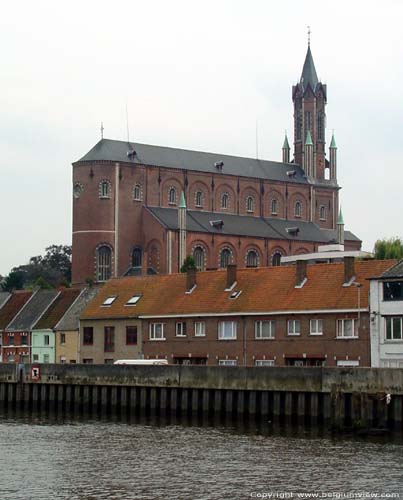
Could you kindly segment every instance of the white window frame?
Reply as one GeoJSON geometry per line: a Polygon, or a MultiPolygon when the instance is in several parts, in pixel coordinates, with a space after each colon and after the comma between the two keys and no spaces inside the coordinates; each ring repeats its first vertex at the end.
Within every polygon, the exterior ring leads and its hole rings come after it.
{"type": "Polygon", "coordinates": [[[141,201],[141,185],[138,183],[136,183],[133,188],[133,200],[136,201],[141,201]]]}
{"type": "Polygon", "coordinates": [[[162,323],[156,322],[154,323],[150,323],[149,332],[149,340],[152,341],[162,341],[166,340],[166,339],[164,335],[165,323],[162,323]],[[161,333],[157,338],[156,333],[157,327],[161,327],[161,333]]]}
{"type": "Polygon", "coordinates": [[[298,218],[302,217],[302,205],[301,201],[297,200],[294,207],[294,211],[295,217],[299,217],[298,218]]]}
{"type": "Polygon", "coordinates": [[[218,324],[218,340],[236,340],[237,338],[237,322],[235,321],[219,321],[218,324]],[[230,327],[230,332],[231,336],[227,336],[226,333],[226,326],[230,327]]]}
{"type": "Polygon", "coordinates": [[[206,336],[205,329],[205,322],[203,321],[197,321],[199,322],[195,322],[194,326],[195,330],[195,336],[198,337],[204,337],[206,336]]]}
{"type": "Polygon", "coordinates": [[[337,360],[337,364],[336,362],[337,367],[358,367],[360,363],[359,360],[337,360]]]}
{"type": "Polygon", "coordinates": [[[403,317],[401,316],[389,316],[385,317],[385,341],[388,342],[402,342],[403,340],[403,317]],[[399,338],[395,338],[393,337],[395,320],[400,320],[400,336],[399,338]],[[387,338],[388,328],[388,321],[392,322],[391,323],[391,338],[387,338]]]}
{"type": "Polygon", "coordinates": [[[218,366],[237,366],[238,362],[236,359],[220,359],[218,364],[220,365],[218,366]]]}
{"type": "Polygon", "coordinates": [[[319,335],[323,335],[323,320],[321,319],[311,319],[310,322],[310,335],[315,336],[319,335]],[[313,325],[315,325],[315,326],[313,329],[313,325]]]}
{"type": "Polygon", "coordinates": [[[203,191],[199,190],[197,190],[195,194],[195,206],[199,208],[202,208],[203,206],[203,191]]]}
{"type": "Polygon", "coordinates": [[[187,328],[185,320],[180,322],[176,322],[175,327],[176,338],[177,337],[185,337],[187,336],[186,332],[187,328]]]}
{"type": "Polygon", "coordinates": [[[246,211],[249,213],[253,213],[254,211],[254,207],[255,205],[253,196],[248,195],[246,199],[246,211]]]}
{"type": "Polygon", "coordinates": [[[273,359],[268,359],[260,360],[256,359],[255,362],[255,366],[261,366],[259,367],[268,366],[275,366],[275,360],[273,359]]]}
{"type": "Polygon", "coordinates": [[[344,319],[337,319],[336,322],[336,338],[339,339],[357,339],[358,337],[358,325],[357,320],[356,320],[352,318],[346,318],[344,319]],[[345,323],[347,322],[352,322],[352,326],[351,330],[353,334],[354,335],[345,335],[345,323]],[[342,325],[341,332],[339,325],[342,325]]]}
{"type": "Polygon", "coordinates": [[[275,320],[258,320],[260,321],[255,321],[255,339],[262,340],[271,340],[275,338],[275,320]],[[269,335],[268,336],[264,335],[263,328],[263,324],[268,324],[269,331],[269,335]]]}
{"type": "Polygon", "coordinates": [[[117,297],[117,295],[113,296],[110,296],[105,299],[102,304],[101,307],[110,307],[116,299],[117,297]]]}
{"type": "Polygon", "coordinates": [[[128,306],[135,306],[141,298],[143,296],[140,294],[135,294],[127,301],[125,305],[128,306]]]}
{"type": "Polygon", "coordinates": [[[287,320],[287,334],[290,336],[300,336],[301,334],[301,321],[298,319],[291,319],[287,320]],[[298,324],[298,331],[295,330],[297,330],[296,327],[298,324]],[[291,327],[292,324],[292,329],[291,327]]]}

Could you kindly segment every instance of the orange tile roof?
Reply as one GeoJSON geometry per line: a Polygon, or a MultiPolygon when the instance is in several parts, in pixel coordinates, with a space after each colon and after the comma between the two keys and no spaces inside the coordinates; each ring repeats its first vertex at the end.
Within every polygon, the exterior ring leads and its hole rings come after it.
{"type": "Polygon", "coordinates": [[[35,330],[42,329],[52,329],[64,315],[75,300],[82,291],[79,289],[71,289],[67,288],[62,290],[56,299],[34,327],[35,330]]]}
{"type": "MultiPolygon", "coordinates": [[[[302,288],[295,288],[296,269],[294,265],[286,266],[237,270],[237,284],[234,290],[242,290],[241,296],[234,300],[229,299],[230,292],[226,292],[226,270],[201,272],[197,273],[197,286],[191,294],[185,294],[186,274],[177,274],[113,279],[106,283],[100,292],[82,313],[81,319],[126,318],[151,315],[196,314],[196,315],[213,314],[319,310],[352,309],[357,308],[358,292],[355,286],[343,287],[344,279],[344,263],[333,263],[329,264],[312,264],[307,266],[307,280],[302,288]],[[143,295],[135,307],[124,305],[135,294],[143,295]],[[118,296],[110,307],[101,306],[105,299],[114,295],[118,296]]],[[[369,277],[380,274],[395,264],[394,260],[355,261],[355,281],[361,283],[360,296],[361,307],[368,308],[369,277]]]]}
{"type": "Polygon", "coordinates": [[[12,293],[12,295],[10,298],[0,310],[0,329],[2,330],[6,328],[7,326],[19,312],[26,303],[31,297],[33,292],[29,291],[17,291],[12,293]]]}

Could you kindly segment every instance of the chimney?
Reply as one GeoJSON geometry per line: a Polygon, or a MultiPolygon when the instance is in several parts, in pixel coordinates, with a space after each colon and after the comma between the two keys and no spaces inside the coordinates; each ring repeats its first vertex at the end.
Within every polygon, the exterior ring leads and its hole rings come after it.
{"type": "Polygon", "coordinates": [[[307,275],[306,271],[307,269],[307,261],[303,260],[297,260],[296,263],[296,281],[295,286],[297,287],[301,286],[304,280],[306,279],[307,275]]]}
{"type": "Polygon", "coordinates": [[[226,289],[230,289],[236,281],[236,274],[237,266],[234,264],[228,264],[227,267],[227,278],[226,289]]]}
{"type": "Polygon", "coordinates": [[[345,256],[344,259],[344,281],[345,283],[349,283],[353,278],[355,274],[354,257],[350,256],[345,256]]]}
{"type": "Polygon", "coordinates": [[[197,283],[196,282],[196,269],[192,269],[192,268],[187,270],[186,283],[186,291],[189,292],[190,292],[197,283]]]}

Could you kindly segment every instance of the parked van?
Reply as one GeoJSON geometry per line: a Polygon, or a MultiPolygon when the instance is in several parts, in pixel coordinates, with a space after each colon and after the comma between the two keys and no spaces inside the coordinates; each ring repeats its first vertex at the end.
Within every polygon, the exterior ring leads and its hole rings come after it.
{"type": "Polygon", "coordinates": [[[114,365],[168,365],[168,361],[165,359],[128,359],[126,360],[118,360],[114,362],[114,365]]]}

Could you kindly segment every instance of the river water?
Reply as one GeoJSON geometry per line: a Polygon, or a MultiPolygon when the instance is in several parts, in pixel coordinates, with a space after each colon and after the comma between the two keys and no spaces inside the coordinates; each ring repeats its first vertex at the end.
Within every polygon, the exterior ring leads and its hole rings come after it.
{"type": "Polygon", "coordinates": [[[322,498],[370,498],[369,495],[383,494],[385,498],[403,498],[403,442],[401,435],[368,439],[352,437],[335,438],[328,434],[300,429],[275,428],[231,423],[226,425],[208,422],[194,422],[181,423],[171,420],[140,420],[123,422],[108,420],[70,420],[53,418],[49,416],[23,417],[8,414],[0,418],[0,500],[22,499],[26,500],[69,499],[220,500],[239,500],[251,498],[269,498],[269,494],[282,498],[295,498],[303,493],[317,493],[322,498]]]}

